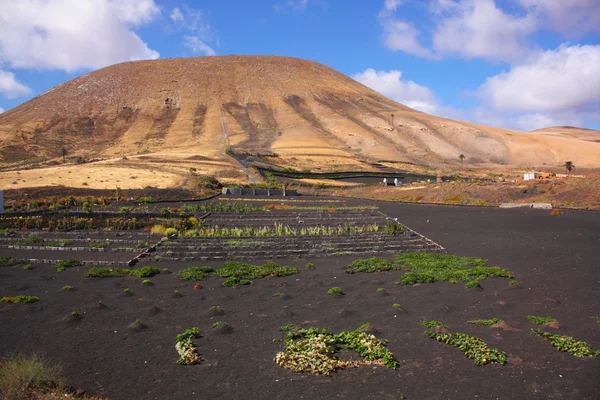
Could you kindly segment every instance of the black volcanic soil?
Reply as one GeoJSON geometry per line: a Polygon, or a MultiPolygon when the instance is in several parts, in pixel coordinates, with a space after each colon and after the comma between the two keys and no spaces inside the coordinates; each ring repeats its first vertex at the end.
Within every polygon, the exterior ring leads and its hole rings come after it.
{"type": "MultiPolygon", "coordinates": [[[[521,284],[511,287],[506,279],[483,280],[483,290],[468,290],[461,284],[440,283],[411,287],[394,285],[401,272],[348,275],[343,268],[356,257],[342,257],[278,262],[301,267],[302,273],[288,277],[257,280],[250,286],[234,289],[221,286],[218,277],[202,282],[203,290],[193,290],[194,282],[180,281],[175,274],[163,274],[153,277],[154,286],[144,286],[138,278],[83,279],[84,266],[57,273],[48,265],[29,270],[0,268],[0,296],[21,294],[39,295],[42,301],[28,305],[0,304],[0,357],[15,351],[41,351],[64,364],[70,383],[116,400],[123,399],[299,398],[390,399],[454,399],[600,399],[600,359],[582,359],[557,351],[547,342],[531,333],[527,315],[553,316],[561,322],[561,329],[548,331],[574,336],[600,349],[600,327],[591,317],[600,315],[600,213],[574,212],[552,217],[548,211],[483,209],[479,208],[404,205],[379,203],[381,210],[448,248],[451,253],[488,258],[491,264],[512,270],[521,284]],[[390,339],[388,347],[401,363],[396,371],[373,366],[341,371],[328,377],[292,373],[273,364],[273,357],[284,345],[271,339],[284,337],[277,327],[293,322],[339,330],[353,329],[370,321],[380,338],[390,339]],[[420,319],[442,320],[450,330],[471,334],[508,353],[508,365],[477,366],[456,349],[425,337],[420,319]],[[204,336],[195,340],[203,362],[196,366],[177,366],[174,336],[193,326],[199,326],[204,336]],[[465,323],[469,319],[501,317],[514,331],[497,331],[465,323]],[[215,321],[226,321],[232,329],[227,335],[210,329],[215,321]],[[327,295],[328,288],[339,285],[347,295],[336,298],[327,295]],[[83,317],[74,324],[63,319],[75,310],[83,317]],[[208,311],[214,304],[222,307],[223,315],[213,316],[208,311]],[[144,322],[145,330],[128,328],[137,318],[144,322]],[[304,270],[305,262],[314,262],[316,270],[304,270]],[[68,283],[76,288],[70,292],[60,291],[68,283]],[[123,297],[123,289],[130,288],[134,296],[123,297]],[[382,286],[390,296],[375,292],[382,286]],[[285,293],[285,298],[273,297],[273,293],[285,293]],[[176,289],[182,297],[172,297],[176,289]]],[[[157,262],[175,272],[192,264],[157,262]]],[[[203,264],[221,266],[218,261],[203,264]]]]}

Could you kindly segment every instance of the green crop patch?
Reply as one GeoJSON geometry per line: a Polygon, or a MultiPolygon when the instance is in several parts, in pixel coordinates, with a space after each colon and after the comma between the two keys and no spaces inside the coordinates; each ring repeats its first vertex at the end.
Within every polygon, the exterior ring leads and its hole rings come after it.
{"type": "Polygon", "coordinates": [[[213,268],[208,266],[202,267],[197,267],[193,266],[195,267],[191,267],[178,271],[177,275],[180,279],[185,280],[201,281],[207,278],[214,272],[213,268]]]}
{"type": "Polygon", "coordinates": [[[430,329],[434,328],[438,326],[444,326],[444,324],[442,322],[434,320],[424,320],[420,321],[420,324],[430,329]]]}
{"type": "Polygon", "coordinates": [[[577,357],[596,357],[600,356],[600,350],[592,348],[588,343],[581,341],[569,336],[553,334],[536,329],[531,329],[535,334],[547,340],[560,351],[567,352],[577,357]]]}
{"type": "Polygon", "coordinates": [[[158,268],[153,266],[147,266],[134,269],[113,268],[105,267],[93,267],[88,270],[84,275],[84,277],[104,278],[113,277],[121,277],[127,275],[129,275],[140,278],[144,278],[151,277],[160,273],[162,271],[158,268]]]}
{"type": "Polygon", "coordinates": [[[175,347],[180,357],[177,361],[177,364],[188,365],[192,365],[196,364],[200,362],[200,356],[197,347],[193,344],[193,339],[200,336],[200,329],[197,327],[193,327],[188,329],[181,334],[177,335],[175,342],[175,347]]]}
{"type": "Polygon", "coordinates": [[[532,323],[537,325],[541,325],[552,322],[558,322],[558,320],[552,317],[527,316],[527,319],[532,323]]]}
{"type": "Polygon", "coordinates": [[[235,287],[250,284],[252,279],[260,279],[271,276],[281,277],[296,274],[300,272],[298,268],[287,266],[281,266],[273,262],[269,262],[262,265],[256,265],[240,262],[226,262],[223,267],[214,271],[213,274],[222,278],[226,278],[223,283],[224,286],[235,287]]]}
{"type": "Polygon", "coordinates": [[[503,322],[503,320],[496,318],[493,318],[489,319],[483,319],[469,320],[468,323],[477,325],[490,326],[499,323],[503,322]]]}
{"type": "Polygon", "coordinates": [[[66,270],[66,268],[70,268],[75,267],[82,266],[83,264],[80,260],[76,259],[65,259],[55,264],[55,267],[57,272],[61,272],[66,270]]]}
{"type": "Polygon", "coordinates": [[[433,283],[439,281],[448,281],[454,283],[459,281],[466,282],[466,287],[469,288],[479,286],[479,282],[490,277],[495,276],[505,278],[514,278],[512,273],[499,267],[487,267],[487,260],[476,258],[460,256],[419,252],[409,252],[401,254],[396,257],[396,262],[399,266],[394,269],[406,269],[410,270],[401,277],[399,283],[407,285],[412,285],[418,283],[433,283]]]}
{"type": "Polygon", "coordinates": [[[8,297],[1,297],[0,302],[10,303],[17,304],[25,304],[32,303],[36,302],[40,300],[39,297],[35,296],[17,295],[18,296],[8,297]]]}
{"type": "Polygon", "coordinates": [[[438,341],[454,346],[460,350],[469,358],[474,360],[475,364],[482,365],[493,363],[506,364],[506,353],[496,349],[490,349],[484,341],[479,338],[460,333],[446,333],[429,330],[424,333],[425,335],[438,341]]]}
{"type": "Polygon", "coordinates": [[[375,257],[365,259],[360,259],[353,261],[350,265],[346,270],[346,272],[351,274],[358,273],[368,273],[383,272],[393,270],[398,270],[402,268],[399,265],[392,262],[393,261],[375,257]]]}
{"type": "Polygon", "coordinates": [[[335,371],[350,367],[358,367],[362,365],[383,365],[391,369],[397,369],[398,362],[392,353],[386,347],[387,341],[378,339],[374,335],[364,332],[371,324],[366,324],[353,331],[344,331],[335,335],[327,329],[305,328],[288,331],[285,341],[285,347],[283,351],[276,354],[274,361],[279,366],[299,373],[308,372],[315,374],[329,375],[335,371]],[[364,360],[344,360],[337,355],[341,349],[352,350],[361,356],[364,360]]]}

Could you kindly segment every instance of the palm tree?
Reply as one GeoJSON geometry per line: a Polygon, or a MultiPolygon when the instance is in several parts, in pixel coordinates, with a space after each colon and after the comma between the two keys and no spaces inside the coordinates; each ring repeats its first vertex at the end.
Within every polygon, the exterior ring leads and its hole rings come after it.
{"type": "Polygon", "coordinates": [[[460,161],[461,159],[461,164],[464,164],[464,162],[463,162],[465,158],[466,157],[462,154],[460,154],[459,157],[460,161]]]}
{"type": "Polygon", "coordinates": [[[61,152],[63,159],[63,163],[66,163],[66,159],[67,151],[65,147],[62,147],[61,152]]]}
{"type": "Polygon", "coordinates": [[[570,173],[575,166],[573,165],[572,161],[566,161],[564,165],[565,169],[570,173]]]}

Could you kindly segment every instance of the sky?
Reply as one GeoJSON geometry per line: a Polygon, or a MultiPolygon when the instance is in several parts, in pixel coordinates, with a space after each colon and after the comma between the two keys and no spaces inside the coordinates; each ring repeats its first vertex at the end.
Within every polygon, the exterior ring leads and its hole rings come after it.
{"type": "Polygon", "coordinates": [[[179,1],[173,0],[0,0],[0,112],[11,109],[61,83],[96,69],[130,60],[238,54],[294,56],[321,62],[410,107],[439,116],[526,131],[551,126],[564,125],[600,129],[600,0],[217,0],[179,1]]]}

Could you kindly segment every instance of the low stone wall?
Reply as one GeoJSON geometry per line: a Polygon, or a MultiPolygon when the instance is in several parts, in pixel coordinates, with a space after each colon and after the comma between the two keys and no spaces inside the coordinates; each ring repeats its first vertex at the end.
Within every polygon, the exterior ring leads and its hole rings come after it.
{"type": "Polygon", "coordinates": [[[499,207],[500,208],[524,208],[545,209],[552,209],[553,207],[551,203],[501,203],[499,207]]]}
{"type": "Polygon", "coordinates": [[[267,189],[255,188],[228,188],[226,187],[222,189],[222,194],[226,195],[249,196],[299,196],[296,190],[267,189]]]}

